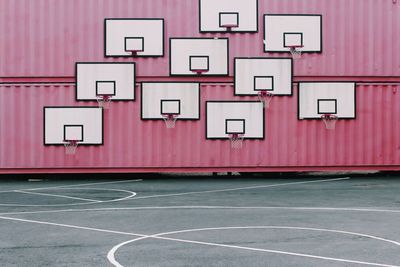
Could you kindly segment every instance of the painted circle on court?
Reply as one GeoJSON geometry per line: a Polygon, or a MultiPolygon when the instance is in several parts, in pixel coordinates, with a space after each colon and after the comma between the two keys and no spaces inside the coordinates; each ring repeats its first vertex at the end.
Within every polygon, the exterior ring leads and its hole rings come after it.
{"type": "Polygon", "coordinates": [[[247,247],[236,245],[231,245],[220,243],[215,243],[204,241],[199,241],[168,237],[166,236],[170,235],[184,233],[188,233],[219,230],[240,230],[249,229],[292,230],[319,232],[347,235],[359,238],[365,238],[384,242],[398,246],[400,246],[400,242],[371,235],[360,233],[339,230],[316,228],[281,226],[241,226],[236,227],[225,227],[203,228],[181,230],[169,232],[160,233],[152,235],[146,235],[120,243],[115,246],[108,252],[107,257],[109,261],[113,266],[120,267],[125,267],[117,261],[114,254],[122,247],[135,242],[148,239],[156,239],[193,244],[234,249],[240,249],[250,251],[262,252],[302,257],[320,260],[358,264],[363,264],[377,266],[393,266],[388,264],[370,262],[339,258],[292,252],[288,251],[266,249],[247,247]]]}
{"type": "MultiPolygon", "coordinates": [[[[80,202],[60,204],[29,204],[21,203],[23,204],[9,203],[0,203],[0,206],[17,207],[48,207],[67,206],[84,205],[104,203],[116,202],[125,200],[133,198],[137,194],[135,192],[127,190],[117,189],[95,188],[85,188],[81,187],[77,188],[72,188],[65,187],[45,190],[43,190],[40,192],[36,192],[36,190],[14,190],[6,193],[10,194],[24,194],[40,196],[50,198],[52,197],[57,198],[67,198],[71,199],[80,200],[80,202]],[[83,197],[74,197],[66,195],[59,195],[54,191],[61,191],[64,190],[80,190],[103,191],[123,193],[125,196],[112,199],[108,200],[103,200],[87,199],[83,197]]],[[[0,192],[0,196],[5,193],[6,192],[0,192]]]]}

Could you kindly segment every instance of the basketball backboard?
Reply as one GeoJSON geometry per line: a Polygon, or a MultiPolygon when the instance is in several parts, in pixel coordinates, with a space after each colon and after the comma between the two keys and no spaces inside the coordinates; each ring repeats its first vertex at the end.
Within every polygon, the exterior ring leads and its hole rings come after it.
{"type": "Polygon", "coordinates": [[[189,67],[190,71],[195,72],[208,72],[209,70],[209,56],[189,56],[189,67]]]}
{"type": "Polygon", "coordinates": [[[355,95],[356,91],[355,88],[356,84],[353,82],[300,82],[298,91],[299,91],[298,101],[299,115],[298,113],[299,119],[321,119],[321,116],[326,114],[335,115],[339,119],[356,119],[356,100],[355,95]]]}
{"type": "Polygon", "coordinates": [[[112,97],[112,101],[119,100],[135,100],[135,63],[115,62],[78,62],[76,65],[76,100],[97,100],[99,96],[108,95],[112,97]]]}
{"type": "Polygon", "coordinates": [[[303,53],[312,52],[319,53],[317,52],[322,52],[322,16],[320,15],[303,14],[299,15],[293,14],[268,14],[264,16],[264,52],[290,52],[290,49],[294,47],[303,53]]]}
{"type": "Polygon", "coordinates": [[[44,108],[44,145],[64,145],[65,141],[76,140],[81,145],[103,145],[103,109],[96,107],[71,107],[49,106],[44,108]]]}
{"type": "Polygon", "coordinates": [[[170,38],[170,75],[197,75],[199,71],[204,75],[228,75],[229,63],[229,57],[228,38],[170,38]]]}
{"type": "Polygon", "coordinates": [[[265,114],[263,104],[258,101],[206,101],[206,139],[229,139],[231,134],[239,134],[243,135],[244,139],[264,139],[265,125],[265,114]]]}
{"type": "Polygon", "coordinates": [[[258,0],[217,0],[219,1],[211,0],[199,0],[199,8],[200,12],[199,19],[200,32],[224,32],[228,31],[235,32],[258,32],[258,0]]]}
{"type": "Polygon", "coordinates": [[[245,134],[245,124],[246,120],[244,119],[226,119],[225,122],[225,133],[229,135],[230,134],[245,134]]]}
{"type": "Polygon", "coordinates": [[[141,93],[141,118],[145,120],[152,120],[163,119],[163,116],[168,114],[177,115],[179,120],[196,120],[200,119],[200,87],[199,83],[187,82],[142,82],[141,93]]]}
{"type": "Polygon", "coordinates": [[[105,20],[104,30],[105,38],[105,57],[120,57],[143,56],[164,56],[164,19],[152,18],[109,18],[105,20]]]}
{"type": "Polygon", "coordinates": [[[290,58],[235,58],[234,62],[235,84],[235,95],[258,95],[260,91],[267,91],[275,95],[292,95],[293,67],[293,60],[290,58]]]}
{"type": "Polygon", "coordinates": [[[63,140],[65,141],[74,140],[80,142],[84,141],[84,131],[83,133],[84,125],[82,124],[64,124],[64,136],[63,140]]]}

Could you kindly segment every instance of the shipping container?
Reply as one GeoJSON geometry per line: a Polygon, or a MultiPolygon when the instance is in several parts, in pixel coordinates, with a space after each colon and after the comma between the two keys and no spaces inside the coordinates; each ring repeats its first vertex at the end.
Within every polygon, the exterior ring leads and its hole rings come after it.
{"type": "Polygon", "coordinates": [[[265,138],[261,140],[244,140],[242,149],[232,149],[229,140],[206,140],[205,102],[215,100],[253,100],[253,97],[232,97],[233,84],[214,83],[201,83],[201,104],[199,121],[177,121],[174,129],[166,129],[165,124],[162,120],[141,121],[139,102],[123,102],[113,103],[109,110],[104,111],[104,146],[79,146],[75,156],[66,155],[62,146],[44,146],[43,141],[43,106],[96,106],[97,102],[81,104],[75,101],[75,89],[73,84],[26,84],[0,85],[0,140],[2,145],[0,157],[0,169],[2,173],[15,172],[107,172],[186,171],[252,171],[256,172],[269,171],[342,170],[400,169],[400,93],[398,85],[382,84],[358,84],[356,88],[357,92],[357,120],[339,120],[334,131],[326,130],[321,120],[297,120],[297,87],[295,86],[293,96],[277,97],[273,99],[265,117],[265,138]]]}
{"type": "MultiPolygon", "coordinates": [[[[0,173],[71,172],[228,172],[301,171],[334,170],[400,170],[400,1],[389,0],[257,0],[256,30],[237,33],[228,29],[224,32],[202,31],[200,6],[201,0],[79,0],[63,1],[41,0],[1,0],[0,8],[0,173]],[[315,16],[320,18],[320,51],[304,52],[301,59],[291,61],[288,92],[274,95],[269,108],[262,109],[262,122],[257,137],[243,140],[242,149],[233,149],[228,138],[213,138],[208,126],[213,115],[207,114],[208,103],[217,102],[225,103],[236,102],[260,104],[257,96],[239,92],[238,76],[247,74],[237,69],[237,59],[291,58],[291,53],[268,52],[268,16],[315,16]],[[96,99],[79,99],[76,79],[78,62],[109,63],[122,63],[134,66],[133,90],[127,99],[112,101],[110,108],[102,111],[102,141],[96,145],[78,145],[76,155],[66,155],[63,145],[52,145],[46,142],[45,107],[98,107],[96,99]],[[162,23],[162,54],[147,56],[108,56],[106,49],[106,18],[111,22],[136,19],[162,23]],[[352,118],[339,117],[334,130],[327,130],[321,118],[305,119],[301,117],[299,90],[308,83],[344,83],[355,85],[350,105],[354,112],[352,118]],[[198,99],[186,102],[195,107],[195,117],[176,121],[175,128],[167,129],[163,119],[146,119],[144,113],[143,87],[144,83],[198,84],[198,99]],[[182,49],[175,40],[190,40],[189,46],[217,49],[214,41],[218,40],[218,68],[214,67],[212,51],[207,57],[208,74],[185,73],[179,70],[182,49]],[[197,40],[211,40],[201,44],[197,40]],[[220,67],[228,73],[219,72],[220,67]]],[[[334,102],[335,109],[342,109],[341,101],[323,98],[327,109],[334,102]]],[[[198,65],[206,56],[196,53],[198,65]]],[[[267,82],[270,76],[252,75],[267,82]]],[[[185,105],[181,100],[174,103],[185,110],[185,105]]],[[[239,115],[229,120],[240,121],[239,115]]],[[[271,81],[280,82],[276,76],[271,81]]]]}

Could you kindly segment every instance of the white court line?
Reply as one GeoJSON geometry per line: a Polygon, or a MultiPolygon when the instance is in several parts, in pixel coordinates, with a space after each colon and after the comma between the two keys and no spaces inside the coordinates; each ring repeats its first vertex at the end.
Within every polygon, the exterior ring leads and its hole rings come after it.
{"type": "Polygon", "coordinates": [[[303,181],[297,182],[293,182],[277,184],[264,185],[252,186],[236,188],[226,189],[209,190],[205,191],[194,191],[182,193],[166,194],[156,195],[137,197],[134,198],[134,200],[139,199],[155,198],[160,197],[181,196],[182,195],[201,194],[206,193],[225,192],[242,190],[251,189],[266,188],[282,186],[290,185],[307,184],[313,183],[330,182],[336,181],[347,180],[351,178],[349,177],[346,177],[342,178],[329,179],[317,180],[303,181]]]}
{"type": "Polygon", "coordinates": [[[139,236],[145,236],[145,235],[119,231],[109,230],[105,229],[88,227],[65,224],[54,223],[50,222],[33,220],[24,219],[8,217],[0,216],[0,219],[14,221],[30,223],[31,223],[54,226],[63,227],[81,230],[86,230],[98,232],[109,233],[122,235],[139,236]]]}
{"type": "Polygon", "coordinates": [[[49,207],[68,206],[87,205],[89,204],[108,203],[121,201],[129,199],[134,197],[137,194],[135,192],[126,190],[119,189],[99,188],[85,188],[79,187],[81,188],[63,188],[66,190],[83,190],[81,189],[88,190],[93,190],[112,191],[128,193],[129,195],[125,197],[110,200],[100,201],[101,200],[94,202],[95,201],[64,204],[45,204],[41,205],[25,204],[0,204],[0,206],[11,207],[49,207]]]}
{"type": "Polygon", "coordinates": [[[30,190],[28,191],[36,190],[40,190],[51,189],[68,187],[77,187],[82,186],[95,185],[114,184],[119,183],[136,182],[143,181],[143,179],[133,179],[129,180],[123,180],[104,182],[88,183],[82,184],[68,185],[56,186],[48,187],[36,188],[18,189],[12,190],[0,191],[0,193],[7,193],[12,192],[16,190],[23,190],[25,191],[30,190]]]}
{"type": "Polygon", "coordinates": [[[27,194],[37,195],[48,196],[63,198],[65,198],[79,200],[87,201],[92,202],[99,202],[101,203],[102,201],[95,200],[82,198],[68,196],[62,195],[50,194],[44,193],[32,192],[28,192],[20,190],[15,190],[15,192],[27,194]]]}
{"type": "Polygon", "coordinates": [[[306,211],[331,211],[335,212],[339,211],[350,212],[371,212],[394,213],[400,213],[400,210],[387,209],[377,208],[361,208],[357,207],[353,208],[349,207],[349,208],[322,207],[296,207],[260,206],[256,207],[246,206],[144,206],[140,207],[130,207],[108,208],[101,208],[79,209],[48,210],[36,211],[32,211],[10,212],[0,213],[0,215],[8,215],[29,214],[62,213],[66,212],[70,212],[109,211],[141,210],[145,210],[182,209],[236,209],[241,210],[239,209],[247,210],[245,209],[254,210],[283,210],[306,211]]]}
{"type": "MultiPolygon", "coordinates": [[[[370,235],[352,232],[348,232],[339,230],[324,229],[312,228],[296,227],[274,226],[257,226],[235,227],[204,228],[194,229],[190,229],[178,231],[155,234],[156,235],[146,235],[135,233],[126,232],[103,229],[65,224],[61,224],[49,222],[15,218],[0,216],[0,219],[14,221],[47,225],[70,228],[74,229],[94,231],[98,232],[134,236],[139,236],[139,238],[123,242],[112,248],[106,257],[111,261],[119,264],[115,259],[114,254],[121,246],[130,243],[144,239],[151,238],[187,243],[211,246],[231,248],[238,249],[279,254],[317,259],[360,264],[385,267],[400,267],[400,266],[351,260],[313,255],[283,251],[263,249],[240,246],[231,245],[197,241],[165,237],[163,235],[187,232],[212,230],[235,229],[246,229],[259,228],[257,229],[266,228],[271,229],[275,227],[279,227],[281,229],[295,229],[304,230],[321,231],[342,233],[370,238],[398,245],[400,244],[399,242],[370,235]]],[[[114,264],[114,266],[122,267],[124,266],[114,264]]]]}
{"type": "Polygon", "coordinates": [[[149,237],[145,236],[143,236],[141,237],[123,242],[118,244],[111,249],[107,254],[107,258],[108,260],[113,266],[118,267],[125,267],[119,263],[116,259],[115,257],[115,253],[122,247],[128,244],[141,240],[149,238],[150,236],[149,237]]]}
{"type": "Polygon", "coordinates": [[[247,250],[251,251],[264,252],[285,255],[302,257],[323,260],[351,263],[373,266],[392,267],[398,267],[400,266],[377,263],[344,259],[340,258],[328,257],[314,255],[301,253],[297,253],[278,250],[263,249],[241,246],[231,245],[216,243],[173,238],[164,237],[164,235],[201,231],[239,229],[283,229],[298,230],[315,231],[337,233],[364,237],[394,244],[400,247],[400,243],[392,240],[382,238],[375,236],[358,233],[339,230],[316,228],[295,227],[281,226],[247,226],[243,227],[229,227],[207,228],[192,229],[177,231],[161,233],[145,237],[141,237],[131,240],[123,242],[115,246],[108,252],[107,257],[111,264],[117,267],[124,267],[115,258],[115,254],[118,249],[125,245],[141,240],[152,238],[186,243],[203,245],[247,250]]]}
{"type": "MultiPolygon", "coordinates": [[[[313,255],[283,251],[263,249],[239,246],[197,241],[182,239],[163,237],[163,235],[188,232],[212,230],[235,229],[267,228],[292,229],[306,230],[319,231],[334,232],[366,237],[398,245],[400,245],[400,243],[396,241],[382,238],[375,236],[352,232],[337,230],[313,228],[279,226],[257,226],[235,227],[204,228],[194,229],[190,229],[178,231],[155,234],[156,235],[146,235],[135,233],[126,232],[103,229],[65,224],[61,224],[49,222],[24,219],[0,216],[0,219],[30,223],[63,227],[82,230],[86,230],[107,233],[135,236],[141,237],[121,243],[111,249],[107,256],[110,262],[119,263],[116,261],[114,256],[116,251],[123,245],[144,239],[151,238],[174,241],[186,243],[196,244],[221,247],[240,249],[253,251],[266,252],[293,256],[297,256],[317,259],[360,264],[373,266],[392,267],[400,267],[400,266],[351,260],[313,255]]],[[[124,266],[114,264],[114,266],[122,267],[124,266]]]]}
{"type": "MultiPolygon", "coordinates": [[[[181,196],[183,195],[202,194],[206,193],[225,192],[243,190],[249,189],[266,188],[276,187],[289,185],[308,184],[312,183],[331,182],[336,181],[347,180],[351,177],[345,177],[343,178],[328,179],[318,180],[303,181],[297,182],[293,182],[277,184],[261,185],[236,188],[220,189],[215,190],[197,191],[178,193],[158,195],[154,195],[138,197],[135,197],[134,200],[139,199],[155,198],[162,197],[181,196]]],[[[38,207],[43,206],[70,206],[77,205],[77,204],[62,205],[58,204],[50,205],[29,205],[11,204],[13,205],[7,204],[0,204],[0,206],[27,206],[25,207],[32,206],[38,207]]],[[[128,197],[129,198],[114,200],[115,201],[120,201],[132,198],[128,197]]],[[[92,203],[82,203],[78,205],[86,204],[94,204],[92,203]]],[[[111,200],[107,202],[112,202],[111,200]]]]}

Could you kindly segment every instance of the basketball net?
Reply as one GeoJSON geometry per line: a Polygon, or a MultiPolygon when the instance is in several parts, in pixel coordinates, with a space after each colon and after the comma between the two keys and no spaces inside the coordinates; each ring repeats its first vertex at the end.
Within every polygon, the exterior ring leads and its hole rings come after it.
{"type": "Polygon", "coordinates": [[[303,47],[301,46],[291,46],[293,47],[288,47],[290,48],[290,52],[291,54],[293,59],[299,59],[301,58],[302,52],[299,50],[297,49],[303,47]]]}
{"type": "Polygon", "coordinates": [[[323,121],[325,125],[326,129],[330,130],[334,130],[335,129],[335,125],[338,119],[339,118],[335,115],[329,114],[325,114],[321,116],[321,118],[323,121]]]}
{"type": "Polygon", "coordinates": [[[105,109],[109,109],[109,108],[111,104],[111,96],[109,95],[101,95],[97,97],[98,106],[101,108],[105,109]]]}
{"type": "Polygon", "coordinates": [[[244,136],[243,134],[239,134],[235,133],[233,134],[229,134],[229,138],[231,143],[231,148],[236,149],[241,149],[243,145],[244,136]]]}
{"type": "Polygon", "coordinates": [[[175,124],[178,117],[178,115],[170,114],[164,114],[162,115],[164,122],[165,120],[166,128],[168,129],[175,128],[175,124]]]}
{"type": "Polygon", "coordinates": [[[66,140],[64,144],[65,150],[65,154],[70,155],[71,155],[75,154],[78,146],[78,141],[76,140],[66,140]]]}
{"type": "Polygon", "coordinates": [[[265,108],[269,108],[271,100],[272,100],[273,94],[267,91],[263,90],[258,93],[258,97],[259,101],[263,103],[263,107],[265,108]]]}

